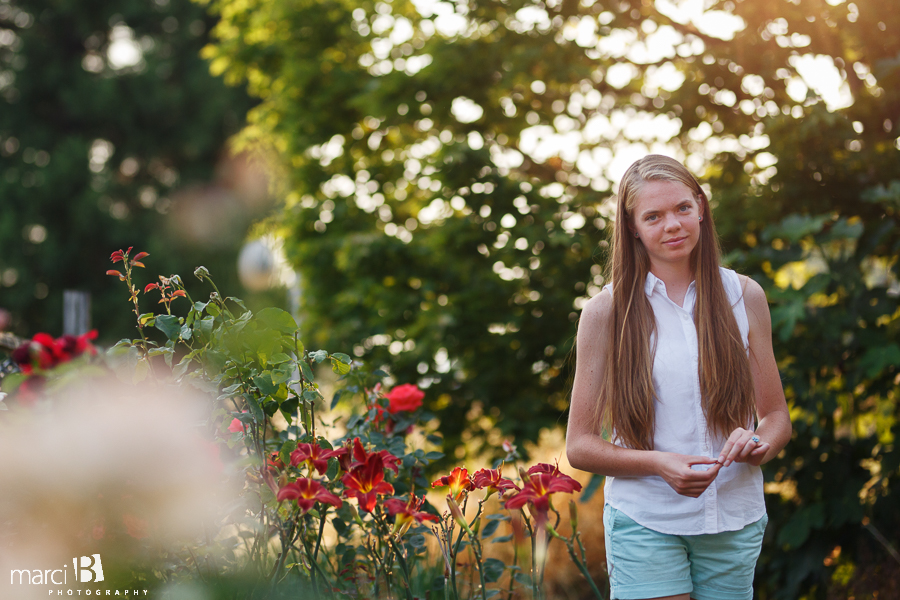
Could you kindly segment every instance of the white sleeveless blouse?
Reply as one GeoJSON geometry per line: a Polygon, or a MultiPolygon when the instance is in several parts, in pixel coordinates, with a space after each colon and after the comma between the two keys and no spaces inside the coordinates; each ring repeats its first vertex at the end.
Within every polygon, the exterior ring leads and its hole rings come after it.
{"type": "MultiPolygon", "coordinates": [[[[653,384],[656,395],[654,442],[655,450],[717,458],[727,438],[710,435],[701,404],[698,339],[693,317],[696,295],[694,282],[690,283],[681,308],[667,297],[664,283],[650,272],[647,277],[645,289],[656,319],[655,337],[656,350],[653,360],[653,384]]],[[[606,477],[605,501],[641,525],[662,533],[678,535],[707,534],[738,530],[762,518],[765,513],[762,472],[759,467],[735,462],[727,467],[722,467],[716,479],[698,499],[678,495],[660,476],[628,477],[606,477]]],[[[748,348],[749,324],[738,274],[722,267],[721,274],[726,295],[732,306],[744,345],[748,348]]],[[[707,469],[708,465],[696,465],[694,469],[707,469]]]]}

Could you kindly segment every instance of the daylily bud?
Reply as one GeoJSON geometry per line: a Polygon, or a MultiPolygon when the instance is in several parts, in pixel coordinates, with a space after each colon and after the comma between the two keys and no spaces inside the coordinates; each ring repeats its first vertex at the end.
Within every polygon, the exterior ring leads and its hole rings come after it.
{"type": "Polygon", "coordinates": [[[577,503],[573,500],[569,500],[570,523],[573,531],[573,534],[577,533],[578,523],[577,503]]]}
{"type": "Polygon", "coordinates": [[[463,514],[459,506],[451,496],[448,496],[448,506],[453,517],[462,529],[463,528],[470,536],[474,536],[474,533],[467,523],[463,514]]]}
{"type": "Polygon", "coordinates": [[[546,525],[546,530],[554,537],[560,539],[564,539],[561,535],[557,533],[555,529],[551,524],[550,526],[549,521],[546,525]]]}
{"type": "Polygon", "coordinates": [[[348,502],[347,505],[350,512],[354,520],[359,526],[364,527],[364,523],[359,514],[355,506],[348,502]]]}
{"type": "Polygon", "coordinates": [[[464,522],[464,518],[462,514],[461,510],[459,506],[453,498],[448,496],[448,504],[452,517],[458,522],[464,522]]]}
{"type": "Polygon", "coordinates": [[[527,471],[524,467],[519,467],[518,470],[521,479],[523,483],[528,482],[530,478],[530,477],[527,471]]]}

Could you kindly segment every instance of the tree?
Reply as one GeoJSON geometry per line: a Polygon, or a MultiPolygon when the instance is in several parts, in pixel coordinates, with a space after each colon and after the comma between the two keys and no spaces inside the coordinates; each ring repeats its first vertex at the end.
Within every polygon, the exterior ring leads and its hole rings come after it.
{"type": "Polygon", "coordinates": [[[771,297],[778,355],[797,435],[782,458],[768,468],[772,539],[761,562],[761,597],[822,597],[865,553],[886,556],[866,525],[895,543],[900,538],[891,490],[897,485],[897,361],[898,142],[898,43],[883,32],[896,30],[898,16],[876,2],[712,2],[707,17],[719,16],[718,26],[688,20],[673,4],[644,1],[556,2],[274,2],[214,0],[210,9],[222,18],[209,53],[214,69],[260,98],[242,143],[276,147],[283,157],[285,206],[278,227],[303,278],[308,336],[325,347],[353,345],[357,356],[390,366],[395,380],[428,386],[428,406],[439,410],[448,445],[490,451],[504,434],[535,440],[540,429],[559,421],[566,405],[568,362],[579,306],[600,289],[610,183],[635,156],[653,149],[681,157],[709,185],[729,262],[761,282],[771,297]],[[848,86],[844,99],[823,101],[803,80],[810,60],[826,66],[848,86]]]}
{"type": "Polygon", "coordinates": [[[133,325],[120,307],[123,297],[106,275],[111,251],[132,246],[151,252],[158,263],[184,275],[201,262],[234,286],[236,249],[249,221],[241,186],[228,183],[237,173],[237,163],[226,163],[225,139],[242,126],[244,113],[252,103],[243,92],[225,87],[198,55],[215,20],[194,4],[180,0],[93,0],[87,3],[62,0],[3,0],[0,4],[0,180],[3,215],[0,225],[0,305],[14,313],[16,331],[26,336],[38,331],[61,332],[62,289],[86,289],[92,293],[94,321],[106,341],[128,335],[133,325]],[[187,223],[204,202],[210,204],[201,216],[217,243],[203,247],[187,223]],[[217,162],[227,172],[215,174],[217,162]]]}

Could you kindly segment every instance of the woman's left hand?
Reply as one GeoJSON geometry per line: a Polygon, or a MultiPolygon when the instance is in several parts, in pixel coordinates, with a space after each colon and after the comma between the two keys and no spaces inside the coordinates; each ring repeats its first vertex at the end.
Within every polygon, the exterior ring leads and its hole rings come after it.
{"type": "Polygon", "coordinates": [[[718,459],[719,463],[726,467],[730,466],[734,462],[741,462],[756,466],[762,463],[770,447],[769,443],[763,441],[756,437],[757,441],[753,439],[756,435],[753,431],[742,428],[736,428],[731,434],[725,444],[718,459]]]}

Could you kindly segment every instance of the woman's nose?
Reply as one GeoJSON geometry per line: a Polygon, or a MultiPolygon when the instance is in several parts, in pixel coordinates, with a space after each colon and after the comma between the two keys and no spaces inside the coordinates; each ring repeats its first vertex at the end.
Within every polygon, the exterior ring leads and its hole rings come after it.
{"type": "Polygon", "coordinates": [[[665,218],[664,227],[667,231],[670,230],[674,230],[680,228],[681,225],[679,220],[673,215],[665,215],[664,220],[665,218]]]}

